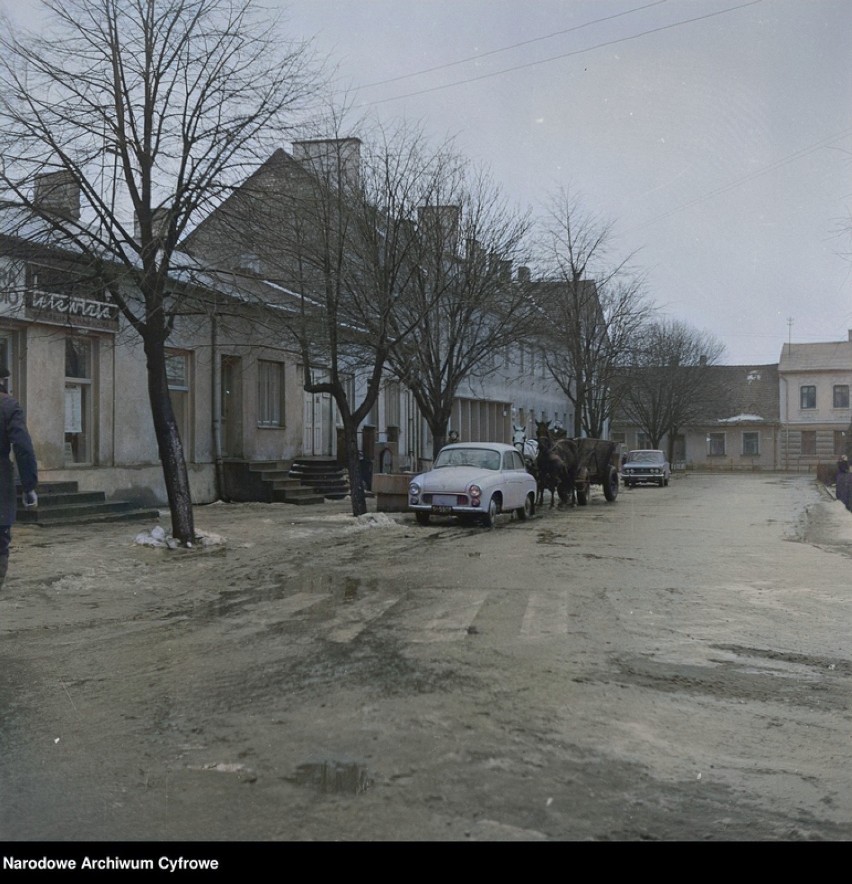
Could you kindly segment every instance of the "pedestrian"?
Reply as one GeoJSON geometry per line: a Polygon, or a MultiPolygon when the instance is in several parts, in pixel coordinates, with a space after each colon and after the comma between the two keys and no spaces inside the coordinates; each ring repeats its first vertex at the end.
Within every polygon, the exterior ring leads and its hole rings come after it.
{"type": "Polygon", "coordinates": [[[36,457],[21,405],[7,392],[9,373],[7,368],[0,367],[0,588],[2,588],[8,567],[11,527],[16,517],[16,490],[15,465],[22,489],[22,501],[25,508],[35,508],[38,502],[36,488],[38,481],[36,457]],[[14,452],[15,466],[10,459],[10,454],[14,452]]]}

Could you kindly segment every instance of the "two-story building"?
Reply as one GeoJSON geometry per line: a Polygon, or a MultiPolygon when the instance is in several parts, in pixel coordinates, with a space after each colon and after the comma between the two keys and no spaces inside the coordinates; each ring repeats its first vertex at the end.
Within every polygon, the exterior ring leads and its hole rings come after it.
{"type": "Polygon", "coordinates": [[[850,386],[852,382],[852,330],[846,341],[817,343],[788,343],[783,346],[778,366],[780,413],[782,428],[780,444],[780,468],[787,470],[812,470],[820,463],[836,461],[837,457],[847,451],[847,436],[852,418],[850,406],[850,386]]]}

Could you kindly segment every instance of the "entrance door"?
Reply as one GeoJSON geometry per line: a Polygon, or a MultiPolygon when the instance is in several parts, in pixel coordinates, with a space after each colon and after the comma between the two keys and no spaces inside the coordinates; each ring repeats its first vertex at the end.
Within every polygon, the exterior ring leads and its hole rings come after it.
{"type": "MultiPolygon", "coordinates": [[[[304,395],[303,434],[303,454],[307,456],[331,456],[333,452],[333,434],[334,424],[332,416],[332,409],[333,401],[331,395],[326,393],[310,393],[306,391],[304,395]]],[[[315,382],[322,382],[323,377],[316,371],[314,375],[315,382]]]]}
{"type": "Polygon", "coordinates": [[[221,373],[220,377],[221,391],[221,434],[222,456],[234,458],[242,456],[242,399],[241,395],[242,385],[242,373],[241,358],[237,356],[223,355],[221,359],[221,373]]]}
{"type": "Polygon", "coordinates": [[[64,453],[65,465],[94,463],[93,412],[93,373],[95,341],[91,338],[71,335],[65,341],[65,418],[64,453]]]}

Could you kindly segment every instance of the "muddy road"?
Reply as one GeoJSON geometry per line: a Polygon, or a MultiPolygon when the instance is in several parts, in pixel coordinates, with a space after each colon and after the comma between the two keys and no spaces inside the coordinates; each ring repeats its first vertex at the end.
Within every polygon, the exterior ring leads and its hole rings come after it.
{"type": "Polygon", "coordinates": [[[209,535],[210,545],[190,551],[149,548],[133,541],[145,524],[15,529],[10,576],[0,598],[0,836],[5,840],[207,841],[804,840],[852,840],[852,586],[849,579],[852,517],[807,476],[698,476],[676,477],[668,488],[625,489],[611,505],[596,488],[588,508],[543,511],[526,524],[505,515],[491,531],[442,523],[420,528],[409,515],[350,517],[346,502],[310,507],[221,504],[197,508],[197,528],[209,535]]]}

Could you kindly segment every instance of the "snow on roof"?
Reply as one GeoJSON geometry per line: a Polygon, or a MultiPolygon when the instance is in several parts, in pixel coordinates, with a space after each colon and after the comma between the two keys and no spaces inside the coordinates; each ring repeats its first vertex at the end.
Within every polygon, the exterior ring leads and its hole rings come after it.
{"type": "Polygon", "coordinates": [[[742,413],[731,417],[718,419],[717,423],[724,424],[765,422],[765,420],[762,416],[753,414],[742,413]]]}

